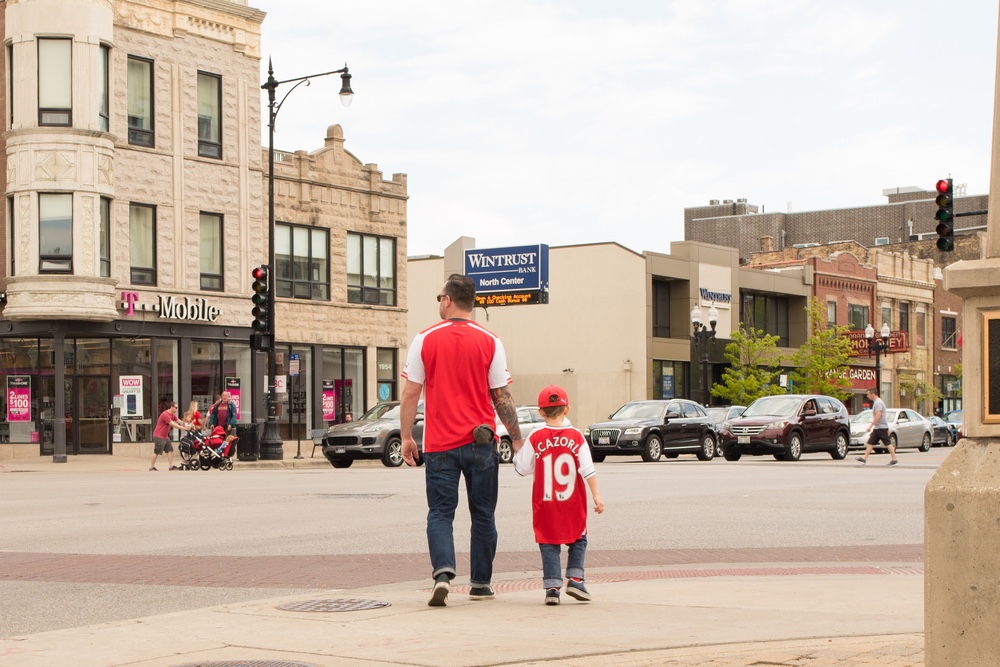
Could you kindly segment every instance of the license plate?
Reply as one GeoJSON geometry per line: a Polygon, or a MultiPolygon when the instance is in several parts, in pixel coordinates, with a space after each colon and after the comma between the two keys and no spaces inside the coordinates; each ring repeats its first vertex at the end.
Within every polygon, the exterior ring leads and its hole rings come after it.
{"type": "Polygon", "coordinates": [[[610,438],[608,437],[599,437],[598,440],[598,444],[603,445],[610,445],[610,438]]]}
{"type": "Polygon", "coordinates": [[[750,437],[748,436],[738,436],[738,444],[750,444],[750,437]]]}
{"type": "Polygon", "coordinates": [[[334,449],[334,453],[345,453],[345,447],[335,447],[334,449]]]}

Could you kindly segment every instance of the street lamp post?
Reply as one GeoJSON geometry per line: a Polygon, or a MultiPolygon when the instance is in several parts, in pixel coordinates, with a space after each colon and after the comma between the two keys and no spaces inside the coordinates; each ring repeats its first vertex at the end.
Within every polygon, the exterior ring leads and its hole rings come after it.
{"type": "Polygon", "coordinates": [[[260,443],[260,458],[276,460],[283,458],[282,441],[277,423],[277,403],[275,387],[276,375],[275,337],[276,327],[275,294],[276,278],[275,249],[274,157],[274,136],[276,116],[291,92],[304,83],[308,86],[311,79],[334,74],[341,74],[342,85],[339,95],[344,107],[350,106],[353,94],[350,84],[351,77],[347,66],[337,70],[279,81],[275,79],[272,64],[269,58],[268,79],[261,87],[268,92],[268,230],[269,243],[268,254],[268,290],[267,307],[268,316],[266,332],[268,358],[267,363],[268,380],[267,385],[267,419],[260,443]],[[292,87],[276,104],[276,90],[280,85],[295,82],[292,87]]]}
{"type": "Polygon", "coordinates": [[[881,355],[888,351],[889,345],[890,330],[887,323],[883,323],[877,338],[875,336],[875,330],[870,322],[865,329],[865,337],[867,342],[869,358],[874,354],[875,358],[875,366],[876,386],[881,392],[881,355]]]}
{"type": "Polygon", "coordinates": [[[702,313],[697,303],[691,311],[691,319],[693,326],[693,336],[696,350],[700,351],[704,382],[703,397],[704,406],[708,406],[710,402],[710,381],[709,352],[710,342],[715,338],[719,312],[713,304],[708,314],[709,322],[705,324],[701,322],[702,313]]]}

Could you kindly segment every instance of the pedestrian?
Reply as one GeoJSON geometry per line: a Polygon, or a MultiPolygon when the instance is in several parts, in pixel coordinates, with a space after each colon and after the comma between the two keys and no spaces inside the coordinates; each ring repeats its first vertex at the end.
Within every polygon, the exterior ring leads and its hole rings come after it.
{"type": "Polygon", "coordinates": [[[193,430],[200,430],[202,426],[202,416],[199,410],[197,401],[193,400],[189,403],[189,407],[182,417],[182,421],[192,426],[193,430]]]}
{"type": "Polygon", "coordinates": [[[236,409],[235,402],[231,400],[229,392],[223,391],[219,399],[211,409],[209,415],[208,423],[209,427],[222,426],[227,434],[236,426],[236,409]]]}
{"type": "Polygon", "coordinates": [[[587,494],[583,482],[589,487],[596,514],[604,513],[604,503],[598,489],[596,471],[587,441],[579,430],[571,426],[566,418],[570,408],[567,392],[559,385],[549,385],[539,393],[537,405],[546,425],[534,431],[513,459],[514,469],[521,476],[533,475],[532,498],[533,528],[541,553],[546,605],[559,605],[562,585],[561,546],[568,545],[565,593],[580,601],[591,601],[591,595],[585,586],[584,563],[587,544],[587,494]]]}
{"type": "Polygon", "coordinates": [[[158,456],[166,451],[168,460],[169,470],[180,470],[172,464],[172,457],[173,447],[169,437],[171,428],[176,428],[182,430],[191,430],[188,425],[176,419],[178,407],[176,402],[171,402],[165,410],[160,414],[153,432],[153,438],[154,450],[149,471],[156,471],[155,463],[158,456]]]}
{"type": "Polygon", "coordinates": [[[885,404],[879,396],[879,391],[877,387],[872,387],[867,390],[867,396],[871,404],[873,413],[872,430],[867,442],[864,457],[856,457],[857,461],[864,465],[872,452],[875,445],[880,443],[888,449],[892,460],[886,465],[893,466],[898,464],[894,446],[889,435],[885,404]]]}
{"type": "Polygon", "coordinates": [[[401,398],[401,430],[403,459],[412,467],[418,452],[412,431],[422,390],[425,408],[423,451],[428,509],[426,530],[434,584],[428,605],[445,607],[456,568],[453,522],[459,498],[459,479],[464,476],[468,507],[471,518],[470,558],[470,600],[487,600],[496,597],[491,585],[497,538],[495,516],[498,494],[499,462],[496,447],[494,410],[508,430],[515,453],[523,445],[513,399],[507,387],[513,381],[507,369],[505,350],[499,338],[471,319],[475,301],[475,282],[461,274],[451,274],[437,298],[441,321],[419,333],[413,340],[401,376],[405,381],[401,398]]]}

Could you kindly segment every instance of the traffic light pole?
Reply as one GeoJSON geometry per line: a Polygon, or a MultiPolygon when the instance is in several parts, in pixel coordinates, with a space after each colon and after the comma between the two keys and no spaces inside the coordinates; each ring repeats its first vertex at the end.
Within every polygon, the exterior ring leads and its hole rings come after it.
{"type": "Polygon", "coordinates": [[[275,234],[274,168],[274,141],[275,119],[288,95],[304,82],[308,85],[309,79],[340,73],[342,81],[340,96],[343,104],[348,107],[353,92],[350,87],[351,76],[346,66],[337,70],[279,81],[275,79],[272,64],[269,58],[268,78],[261,88],[268,91],[268,241],[269,245],[268,256],[267,325],[265,334],[267,349],[267,418],[260,442],[260,458],[264,460],[279,460],[283,458],[283,445],[277,421],[276,372],[276,320],[275,299],[276,289],[275,234]],[[280,102],[276,103],[276,90],[279,85],[295,82],[280,102]]]}

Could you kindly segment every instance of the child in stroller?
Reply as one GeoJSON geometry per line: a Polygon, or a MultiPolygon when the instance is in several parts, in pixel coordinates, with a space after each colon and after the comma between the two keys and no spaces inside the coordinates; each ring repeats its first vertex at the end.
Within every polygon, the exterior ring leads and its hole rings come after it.
{"type": "Polygon", "coordinates": [[[199,452],[200,460],[200,466],[204,471],[213,468],[231,470],[233,466],[232,457],[233,447],[238,439],[234,434],[226,435],[225,430],[220,426],[216,426],[207,437],[203,439],[199,452]]]}
{"type": "Polygon", "coordinates": [[[204,446],[205,442],[205,436],[201,431],[195,430],[185,431],[180,440],[178,449],[180,454],[181,462],[180,467],[185,470],[198,470],[201,466],[199,452],[204,446]]]}

